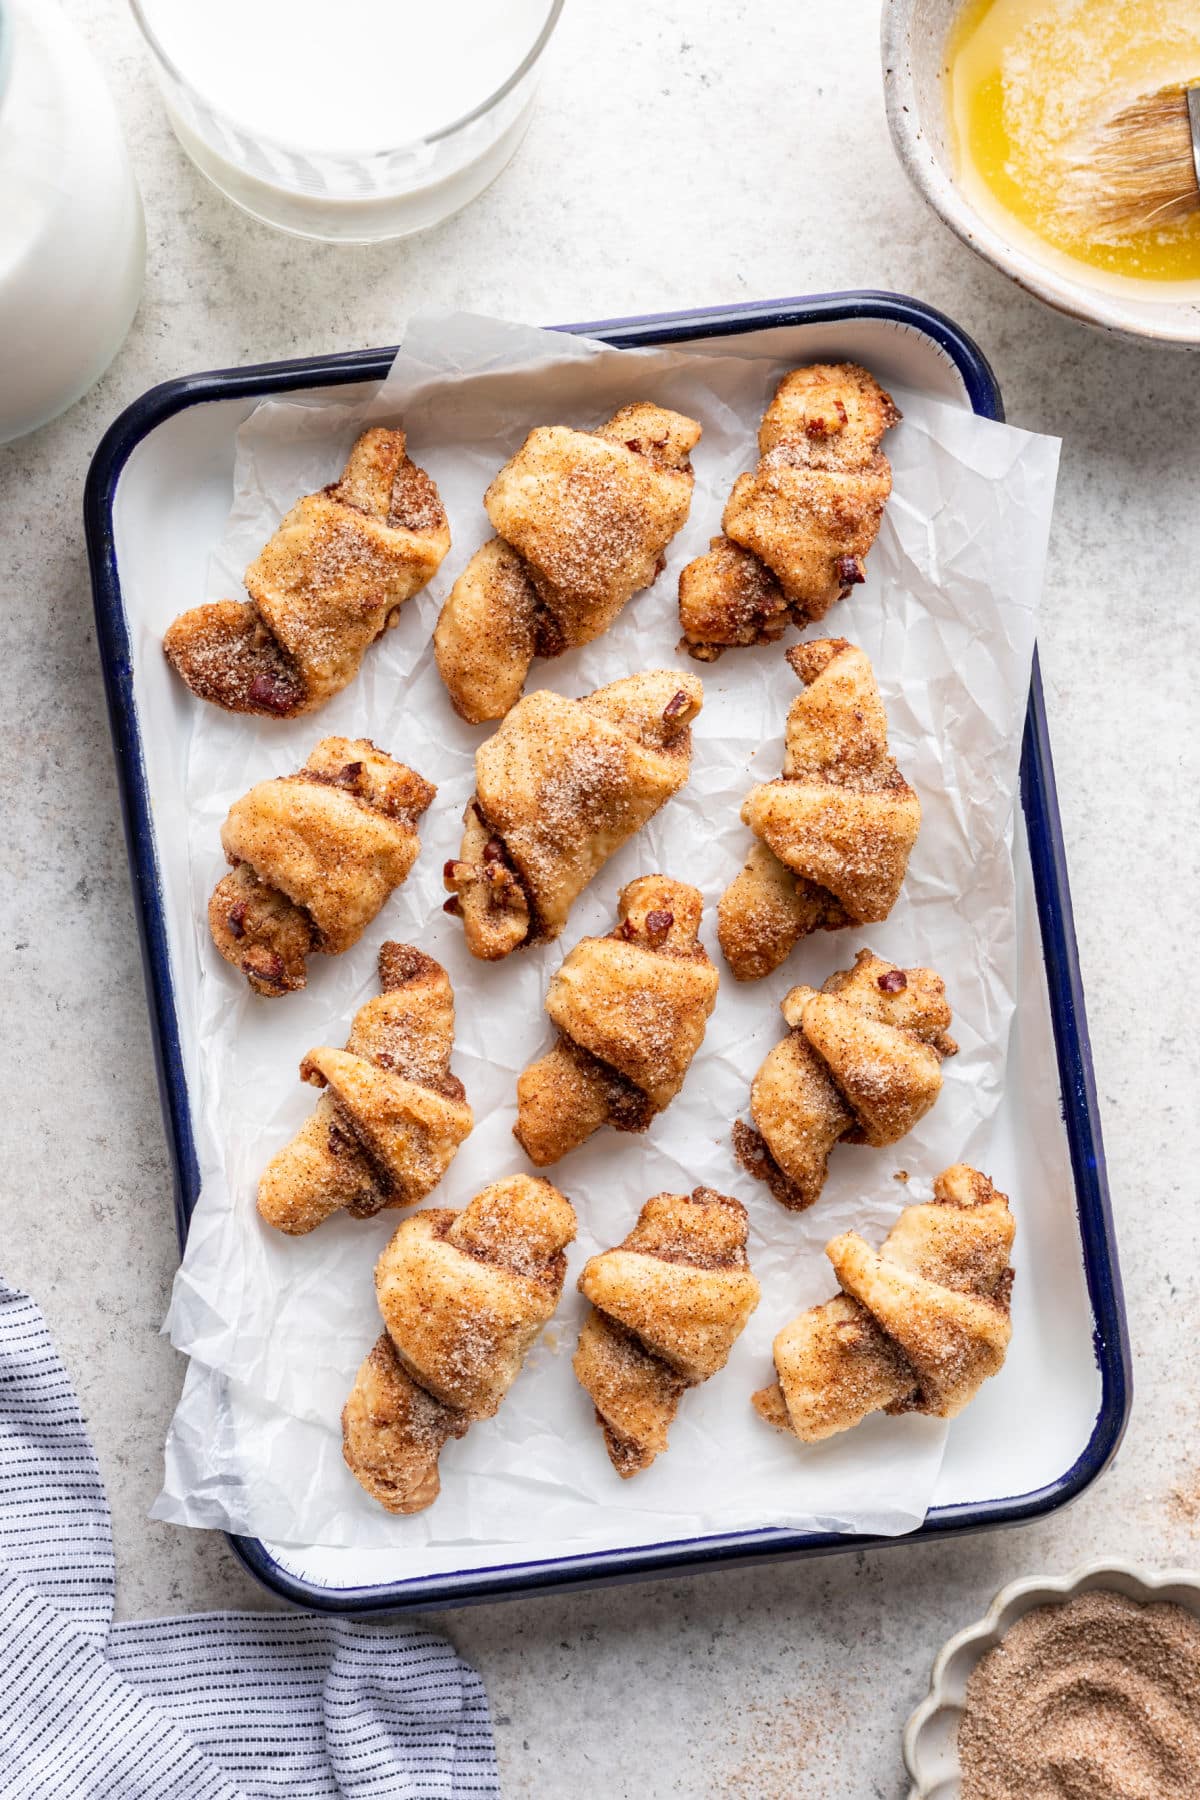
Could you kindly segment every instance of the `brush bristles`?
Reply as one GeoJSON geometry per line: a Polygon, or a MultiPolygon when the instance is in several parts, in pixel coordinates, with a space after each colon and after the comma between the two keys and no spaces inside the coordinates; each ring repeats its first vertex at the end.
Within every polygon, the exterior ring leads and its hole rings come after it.
{"type": "Polygon", "coordinates": [[[1182,222],[1200,210],[1200,188],[1193,152],[1186,89],[1172,88],[1141,98],[1107,121],[1076,147],[1076,160],[1065,171],[1057,207],[1061,220],[1080,236],[1092,239],[1119,239],[1156,226],[1182,222]]]}

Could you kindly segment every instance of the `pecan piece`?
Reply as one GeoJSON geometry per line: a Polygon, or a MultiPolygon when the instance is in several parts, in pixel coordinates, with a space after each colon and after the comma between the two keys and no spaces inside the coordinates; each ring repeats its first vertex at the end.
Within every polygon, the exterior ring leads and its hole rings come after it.
{"type": "Polygon", "coordinates": [[[327,1136],[328,1149],[333,1156],[339,1157],[356,1152],[357,1146],[353,1138],[335,1123],[330,1125],[327,1136]]]}
{"type": "Polygon", "coordinates": [[[360,761],[355,761],[344,765],[338,772],[334,780],[336,785],[352,790],[358,790],[365,765],[360,761]]]}
{"type": "Polygon", "coordinates": [[[243,966],[248,977],[262,986],[282,991],[286,988],[284,960],[277,952],[256,946],[246,953],[243,966]]]}
{"type": "Polygon", "coordinates": [[[294,710],[303,699],[303,690],[296,684],[289,684],[278,672],[260,671],[253,677],[248,690],[248,697],[252,707],[280,716],[285,716],[294,710]]]}
{"type": "Polygon", "coordinates": [[[814,412],[805,418],[804,428],[806,435],[812,438],[823,438],[833,435],[843,429],[848,421],[846,408],[841,398],[835,396],[832,401],[832,412],[814,412]]]}

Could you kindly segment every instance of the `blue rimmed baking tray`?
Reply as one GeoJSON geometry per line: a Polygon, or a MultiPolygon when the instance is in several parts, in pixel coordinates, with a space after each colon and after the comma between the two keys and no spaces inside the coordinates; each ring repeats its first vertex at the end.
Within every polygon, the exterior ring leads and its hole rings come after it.
{"type": "MultiPolygon", "coordinates": [[[[1026,1492],[960,1500],[940,1496],[920,1529],[902,1540],[763,1530],[375,1582],[346,1584],[305,1572],[294,1555],[245,1537],[231,1540],[240,1559],[266,1584],[293,1601],[326,1610],[359,1612],[458,1604],[503,1596],[897,1542],[1030,1520],[1071,1501],[1101,1472],[1118,1445],[1130,1404],[1129,1354],[1063,847],[1040,679],[1035,661],[1022,748],[1021,800],[1060,1087],[1064,1132],[1075,1189],[1075,1217],[1094,1357],[1094,1409],[1086,1436],[1060,1474],[1026,1492]]],[[[181,378],[151,390],[116,419],[96,451],[87,481],[84,511],[97,623],[144,959],[163,1109],[175,1174],[175,1203],[181,1244],[200,1188],[180,1014],[172,979],[163,868],[134,680],[140,638],[123,593],[116,523],[131,464],[144,468],[155,434],[186,432],[194,421],[196,477],[218,493],[232,466],[233,430],[259,399],[336,386],[369,386],[387,373],[395,350],[385,349],[248,367],[181,378]]],[[[618,346],[716,342],[754,336],[788,354],[789,337],[819,335],[822,354],[860,355],[873,332],[919,349],[944,396],[990,419],[1004,417],[997,382],[978,348],[945,316],[910,298],[862,291],[564,327],[618,346]]]]}

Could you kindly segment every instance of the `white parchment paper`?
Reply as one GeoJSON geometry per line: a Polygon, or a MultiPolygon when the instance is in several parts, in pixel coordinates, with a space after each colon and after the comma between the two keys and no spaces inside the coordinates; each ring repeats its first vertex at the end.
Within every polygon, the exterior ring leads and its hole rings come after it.
{"type": "Polygon", "coordinates": [[[330,397],[260,405],[239,433],[233,512],[211,566],[210,597],[241,594],[241,572],[297,496],[329,482],[365,421],[403,422],[413,456],[438,479],[455,543],[438,577],[366,659],[361,678],[314,719],[254,722],[196,706],[187,759],[195,965],[174,975],[200,984],[201,1091],[191,1095],[203,1183],[165,1329],[193,1361],[167,1447],[166,1480],[154,1516],[296,1543],[396,1547],[412,1555],[457,1543],[570,1551],[766,1525],[901,1533],[925,1516],[947,1431],[934,1420],[878,1418],[827,1444],[807,1448],[763,1425],[747,1400],[771,1376],[770,1340],[795,1312],[835,1291],[822,1245],[848,1227],[876,1239],[946,1164],[967,1158],[1005,1180],[990,1154],[1018,981],[1011,846],[1021,738],[1059,445],[897,389],[904,422],[886,440],[896,483],[867,577],[823,628],[861,643],[875,664],[899,764],[922,798],[923,822],[900,900],[885,925],[808,939],[772,978],[742,987],[730,978],[715,940],[715,903],[751,841],[738,810],[750,783],[779,773],[785,713],[798,688],[778,646],[695,666],[678,654],[677,573],[717,529],[732,479],[753,462],[756,425],[785,365],[764,357],[624,350],[459,314],[416,318],[386,383],[365,409],[330,397]],[[477,1124],[430,1203],[461,1206],[487,1182],[526,1164],[512,1136],[516,1075],[553,1037],[541,1006],[549,974],[580,935],[609,930],[620,885],[654,869],[696,882],[706,895],[704,938],[723,975],[716,1009],[681,1096],[643,1137],[603,1131],[548,1173],[572,1199],[580,1221],[562,1304],[498,1415],[444,1450],[440,1500],[414,1519],[392,1519],[360,1490],[341,1462],[339,1415],[359,1361],[381,1329],[371,1283],[375,1259],[401,1215],[334,1219],[303,1240],[281,1237],[259,1222],[254,1199],[259,1173],[315,1104],[295,1072],[311,1045],[344,1043],[353,1011],[376,990],[376,953],[385,936],[417,943],[448,967],[457,1001],[456,1066],[477,1124]],[[665,574],[592,646],[534,667],[529,683],[577,694],[637,669],[677,664],[699,670],[705,687],[689,785],[600,872],[557,943],[486,966],[465,953],[460,925],[442,913],[441,865],[457,850],[476,746],[490,731],[456,719],[432,661],[431,630],[449,586],[489,531],[481,496],[495,471],[537,423],[597,424],[620,403],[646,396],[701,420],[691,519],[672,546],[665,574]],[[208,941],[205,903],[224,866],[217,833],[230,803],[256,780],[296,769],[320,735],[367,735],[439,785],[414,872],[352,953],[311,960],[309,988],[277,1002],[256,999],[208,941]],[[935,1110],[893,1151],[839,1148],[821,1201],[802,1216],[784,1210],[734,1162],[729,1127],[746,1112],[750,1078],[782,1030],[777,1003],[796,981],[820,982],[865,944],[903,963],[929,963],[946,977],[959,1047],[935,1110]],[[570,1361],[584,1306],[574,1281],[587,1256],[622,1239],[650,1194],[704,1182],[745,1201],[762,1301],[722,1374],[684,1398],[666,1455],[628,1484],[615,1475],[570,1361]]]}

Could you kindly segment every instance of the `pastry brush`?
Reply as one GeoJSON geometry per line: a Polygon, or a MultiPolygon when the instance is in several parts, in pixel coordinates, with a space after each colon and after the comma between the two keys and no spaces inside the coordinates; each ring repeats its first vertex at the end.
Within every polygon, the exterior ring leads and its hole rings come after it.
{"type": "Polygon", "coordinates": [[[1182,86],[1172,86],[1142,97],[1107,119],[1077,145],[1075,163],[1066,171],[1059,197],[1059,215],[1070,222],[1082,237],[1121,238],[1157,225],[1180,223],[1200,212],[1200,81],[1182,86]]]}

